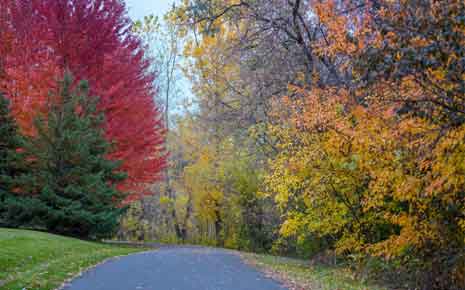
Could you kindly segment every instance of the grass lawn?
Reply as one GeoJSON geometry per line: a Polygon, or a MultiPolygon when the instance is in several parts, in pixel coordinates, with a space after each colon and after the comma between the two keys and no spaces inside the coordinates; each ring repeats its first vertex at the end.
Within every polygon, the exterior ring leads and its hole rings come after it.
{"type": "Polygon", "coordinates": [[[56,289],[66,280],[73,277],[81,271],[110,257],[119,256],[141,251],[144,249],[101,244],[39,232],[23,230],[7,229],[0,228],[0,290],[19,290],[24,289],[33,290],[47,290],[56,289]]]}
{"type": "Polygon", "coordinates": [[[292,290],[372,290],[385,290],[386,288],[380,287],[355,278],[349,270],[342,267],[316,266],[310,266],[309,262],[301,260],[273,256],[245,253],[240,255],[247,263],[256,267],[262,271],[268,276],[282,282],[292,290]]]}

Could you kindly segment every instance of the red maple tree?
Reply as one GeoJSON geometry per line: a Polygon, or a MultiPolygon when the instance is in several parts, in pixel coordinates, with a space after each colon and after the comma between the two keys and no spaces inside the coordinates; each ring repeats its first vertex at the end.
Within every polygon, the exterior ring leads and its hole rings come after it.
{"type": "Polygon", "coordinates": [[[129,193],[127,202],[136,199],[146,192],[147,185],[159,180],[166,163],[163,146],[165,131],[160,112],[154,101],[155,90],[153,84],[155,75],[149,71],[150,61],[145,55],[144,48],[140,41],[131,31],[131,24],[124,3],[118,0],[2,0],[4,3],[0,37],[9,36],[9,43],[1,47],[4,76],[0,78],[3,90],[12,101],[12,109],[22,129],[27,133],[33,134],[32,122],[35,115],[43,110],[48,99],[49,92],[66,69],[70,70],[76,80],[85,79],[89,81],[92,95],[100,96],[100,109],[106,113],[105,132],[108,139],[115,143],[115,151],[108,157],[124,161],[121,168],[129,174],[127,180],[119,185],[120,189],[129,193]]]}

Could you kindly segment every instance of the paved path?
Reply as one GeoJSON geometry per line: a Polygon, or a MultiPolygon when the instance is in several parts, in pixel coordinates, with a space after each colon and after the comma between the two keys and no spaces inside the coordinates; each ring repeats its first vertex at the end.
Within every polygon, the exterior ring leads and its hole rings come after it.
{"type": "Polygon", "coordinates": [[[154,251],[132,255],[109,261],[83,274],[64,289],[69,290],[287,290],[276,282],[265,277],[253,268],[244,264],[238,256],[224,250],[205,248],[183,247],[174,247],[172,248],[164,248],[154,251]]]}

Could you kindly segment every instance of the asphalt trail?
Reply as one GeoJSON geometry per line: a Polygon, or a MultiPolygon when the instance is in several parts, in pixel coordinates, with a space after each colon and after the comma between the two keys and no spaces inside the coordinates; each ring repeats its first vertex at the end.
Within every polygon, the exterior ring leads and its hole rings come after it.
{"type": "Polygon", "coordinates": [[[288,289],[265,277],[256,270],[249,266],[244,264],[238,256],[225,250],[205,248],[183,247],[175,247],[173,248],[164,248],[154,251],[132,255],[111,260],[88,271],[65,287],[66,290],[284,290],[288,289]]]}

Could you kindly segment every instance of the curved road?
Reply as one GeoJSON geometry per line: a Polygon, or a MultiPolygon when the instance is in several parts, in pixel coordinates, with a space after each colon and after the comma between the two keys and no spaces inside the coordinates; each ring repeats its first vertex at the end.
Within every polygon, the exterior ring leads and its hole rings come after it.
{"type": "Polygon", "coordinates": [[[238,256],[225,250],[206,248],[182,247],[167,247],[154,251],[142,253],[111,260],[90,270],[74,280],[63,289],[68,290],[284,290],[288,289],[265,277],[261,273],[249,266],[244,264],[238,256]]]}

